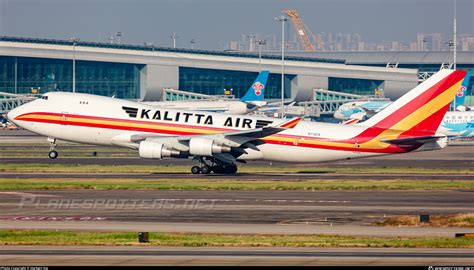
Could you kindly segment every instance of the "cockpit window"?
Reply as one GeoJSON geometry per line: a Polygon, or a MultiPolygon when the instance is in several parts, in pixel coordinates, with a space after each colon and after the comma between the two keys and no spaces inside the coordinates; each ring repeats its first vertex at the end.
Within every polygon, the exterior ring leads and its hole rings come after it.
{"type": "Polygon", "coordinates": [[[48,96],[42,96],[41,99],[46,100],[48,100],[48,96]]]}

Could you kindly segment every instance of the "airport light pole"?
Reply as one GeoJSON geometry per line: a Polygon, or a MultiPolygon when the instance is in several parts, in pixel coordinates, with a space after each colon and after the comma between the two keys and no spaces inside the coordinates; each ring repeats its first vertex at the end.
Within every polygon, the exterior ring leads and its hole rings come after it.
{"type": "Polygon", "coordinates": [[[457,45],[457,22],[456,24],[457,16],[457,2],[458,1],[454,0],[454,10],[453,29],[453,67],[455,71],[456,69],[457,45]]]}
{"type": "Polygon", "coordinates": [[[176,48],[176,41],[178,37],[179,39],[179,36],[175,33],[173,33],[171,37],[173,40],[173,48],[176,48]]]}
{"type": "Polygon", "coordinates": [[[266,41],[267,40],[257,40],[257,44],[259,45],[259,71],[261,71],[262,70],[261,65],[261,56],[262,46],[267,44],[266,41]]]}
{"type": "Polygon", "coordinates": [[[73,44],[73,66],[72,83],[72,87],[73,93],[75,93],[76,87],[75,71],[76,67],[75,54],[75,47],[77,43],[80,39],[76,37],[72,37],[74,38],[70,38],[70,40],[73,44]]]}
{"type": "Polygon", "coordinates": [[[14,75],[15,77],[14,86],[15,90],[15,94],[17,94],[18,90],[17,92],[17,68],[18,70],[17,61],[18,57],[15,57],[14,75]]]}
{"type": "Polygon", "coordinates": [[[281,44],[281,57],[282,61],[281,68],[281,118],[284,118],[284,48],[285,44],[284,37],[284,25],[287,20],[287,18],[283,15],[282,15],[279,17],[274,19],[276,20],[280,22],[281,22],[282,33],[281,44]]]}
{"type": "MultiPolygon", "coordinates": [[[[449,53],[452,49],[454,52],[454,42],[451,40],[450,40],[444,44],[447,46],[448,46],[449,53]]],[[[454,66],[455,60],[454,58],[454,54],[453,56],[453,68],[454,66]]]]}
{"type": "Polygon", "coordinates": [[[191,44],[191,48],[193,51],[194,47],[195,42],[196,43],[194,39],[193,38],[190,42],[191,44]]]}

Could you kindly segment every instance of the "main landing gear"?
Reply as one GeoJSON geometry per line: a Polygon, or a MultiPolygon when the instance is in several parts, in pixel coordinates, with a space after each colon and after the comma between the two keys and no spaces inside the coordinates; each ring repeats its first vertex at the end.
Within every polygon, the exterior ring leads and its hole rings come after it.
{"type": "Polygon", "coordinates": [[[212,172],[220,174],[234,174],[238,171],[237,165],[233,164],[226,163],[216,162],[216,160],[212,160],[212,164],[208,165],[203,158],[199,158],[200,166],[193,166],[191,169],[192,174],[209,174],[212,172]]]}
{"type": "Polygon", "coordinates": [[[47,140],[50,144],[50,150],[48,154],[48,155],[50,159],[56,159],[58,156],[59,155],[57,151],[55,151],[56,143],[56,139],[54,138],[48,138],[47,140]]]}

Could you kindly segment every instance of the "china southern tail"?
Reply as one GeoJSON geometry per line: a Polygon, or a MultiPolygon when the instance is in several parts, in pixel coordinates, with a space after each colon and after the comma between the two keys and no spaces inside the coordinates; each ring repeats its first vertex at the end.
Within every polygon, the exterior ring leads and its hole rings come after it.
{"type": "Polygon", "coordinates": [[[471,71],[468,71],[466,75],[460,88],[456,94],[455,99],[454,99],[452,104],[451,105],[451,110],[466,111],[467,109],[467,111],[471,110],[471,108],[464,105],[467,89],[468,88],[471,75],[471,71]]]}
{"type": "Polygon", "coordinates": [[[267,84],[267,80],[269,75],[269,71],[265,70],[264,70],[259,73],[259,74],[253,83],[249,88],[246,93],[241,99],[241,101],[246,102],[259,102],[263,101],[265,88],[267,84]]]}
{"type": "Polygon", "coordinates": [[[156,107],[188,110],[212,112],[222,112],[236,114],[247,114],[256,110],[261,107],[266,105],[266,102],[263,100],[269,74],[269,71],[265,70],[259,73],[259,74],[244,96],[239,100],[229,100],[225,99],[217,100],[200,100],[178,101],[141,102],[144,104],[156,107]]]}

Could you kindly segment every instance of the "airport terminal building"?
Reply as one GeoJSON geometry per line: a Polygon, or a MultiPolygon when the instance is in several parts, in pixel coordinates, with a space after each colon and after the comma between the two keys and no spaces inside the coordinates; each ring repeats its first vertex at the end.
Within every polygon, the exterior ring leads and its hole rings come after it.
{"type": "MultiPolygon", "coordinates": [[[[279,55],[264,55],[260,58],[257,54],[155,47],[150,45],[133,45],[85,42],[80,41],[76,43],[66,40],[55,40],[9,37],[0,37],[0,92],[17,93],[31,93],[31,89],[39,89],[42,93],[50,91],[72,91],[73,58],[76,63],[76,91],[120,98],[133,99],[160,100],[164,87],[205,94],[222,95],[225,89],[233,89],[233,94],[238,98],[244,94],[255,78],[260,69],[270,69],[270,75],[265,96],[269,99],[281,98],[281,60],[279,55]]],[[[353,65],[337,58],[323,58],[304,56],[286,56],[285,65],[285,98],[296,98],[303,100],[310,98],[313,89],[325,89],[350,93],[372,95],[377,88],[383,88],[387,97],[396,98],[418,84],[417,69],[389,68],[382,66],[353,65]]]]}

